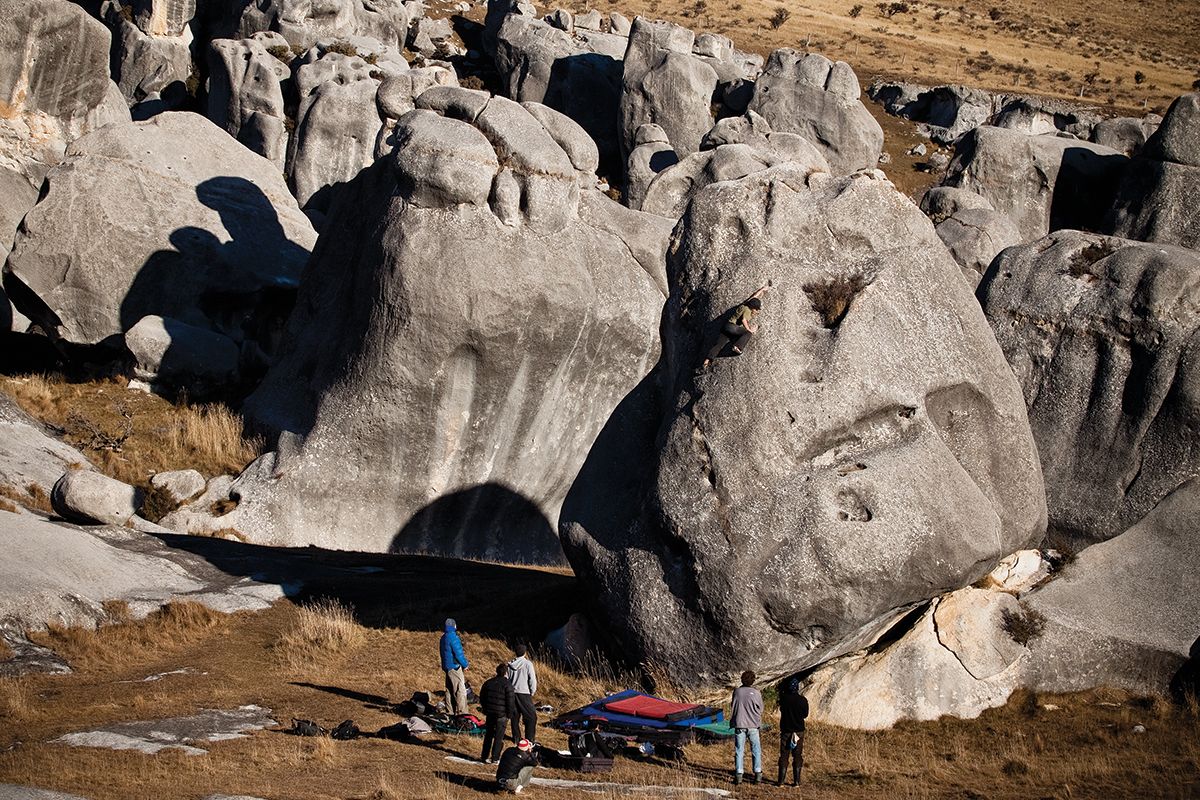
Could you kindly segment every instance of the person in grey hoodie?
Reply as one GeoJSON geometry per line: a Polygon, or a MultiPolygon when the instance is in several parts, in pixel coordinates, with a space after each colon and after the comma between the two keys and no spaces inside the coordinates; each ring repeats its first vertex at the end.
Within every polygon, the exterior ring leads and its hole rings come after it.
{"type": "Polygon", "coordinates": [[[753,685],[756,679],[755,673],[748,670],[741,675],[742,686],[733,691],[730,726],[735,729],[735,769],[734,784],[742,783],[745,743],[748,737],[751,743],[753,769],[755,774],[755,783],[762,783],[762,761],[760,731],[762,723],[763,699],[760,692],[753,685]]]}
{"type": "Polygon", "coordinates": [[[537,679],[534,665],[526,656],[527,650],[524,644],[517,644],[514,648],[515,657],[508,664],[509,669],[508,676],[515,692],[516,704],[516,712],[511,721],[512,742],[520,741],[520,722],[524,723],[524,738],[534,743],[537,720],[537,712],[532,698],[537,690],[537,679]]]}

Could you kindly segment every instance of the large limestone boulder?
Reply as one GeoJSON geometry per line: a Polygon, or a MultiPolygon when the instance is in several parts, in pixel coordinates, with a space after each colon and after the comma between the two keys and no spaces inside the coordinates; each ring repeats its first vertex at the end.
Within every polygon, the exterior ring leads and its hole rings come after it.
{"type": "Polygon", "coordinates": [[[657,332],[663,298],[658,285],[670,225],[643,224],[640,215],[579,184],[579,165],[554,136],[569,140],[558,123],[513,101],[440,86],[428,91],[395,126],[393,153],[362,174],[328,220],[289,326],[289,351],[245,405],[249,417],[282,434],[279,450],[259,460],[229,489],[239,506],[221,518],[177,520],[190,526],[234,527],[254,541],[375,550],[410,550],[505,560],[544,561],[562,560],[554,526],[566,489],[612,410],[651,368],[659,350],[657,332]]]}
{"type": "Polygon", "coordinates": [[[1024,393],[1045,476],[1051,533],[1069,540],[1089,542],[1110,538],[1136,522],[1177,486],[1200,473],[1200,373],[1195,372],[1196,333],[1200,324],[1200,255],[1170,245],[1153,245],[1073,231],[1059,231],[1041,240],[1002,252],[979,288],[978,297],[1024,393]]]}
{"type": "Polygon", "coordinates": [[[376,144],[383,126],[376,102],[382,75],[361,57],[332,52],[317,57],[318,52],[310,52],[307,62],[297,69],[295,80],[299,101],[295,134],[292,139],[291,182],[297,200],[302,207],[311,206],[324,210],[330,206],[329,189],[346,182],[374,162],[376,144]]]}
{"type": "Polygon", "coordinates": [[[231,338],[211,330],[155,315],[151,315],[141,319],[123,334],[125,346],[133,358],[135,376],[140,379],[173,388],[186,388],[193,397],[218,394],[237,380],[240,357],[239,347],[231,338]]]}
{"type": "Polygon", "coordinates": [[[640,207],[644,211],[676,219],[682,217],[690,200],[710,184],[739,178],[789,161],[808,172],[829,172],[830,168],[822,153],[806,139],[795,134],[773,132],[762,117],[751,111],[742,117],[732,117],[721,120],[705,136],[701,143],[702,150],[689,156],[655,176],[647,188],[640,207]]]}
{"type": "Polygon", "coordinates": [[[73,522],[125,525],[137,512],[141,504],[142,492],[126,484],[90,469],[68,469],[53,486],[50,498],[54,510],[63,517],[73,522]]]}
{"type": "Polygon", "coordinates": [[[287,40],[275,33],[260,33],[243,40],[217,39],[212,41],[208,53],[209,76],[207,117],[252,151],[271,161],[282,172],[285,167],[288,139],[284,87],[291,78],[291,70],[287,64],[267,50],[288,46],[287,40]]]}
{"type": "Polygon", "coordinates": [[[603,163],[610,169],[620,165],[620,147],[618,139],[618,107],[620,102],[622,67],[619,55],[593,51],[588,43],[575,40],[565,32],[529,15],[510,12],[496,30],[495,65],[505,81],[508,97],[517,101],[543,104],[563,113],[583,127],[598,146],[603,163]]]}
{"type": "Polygon", "coordinates": [[[626,159],[625,176],[622,198],[623,203],[632,209],[640,210],[650,185],[660,173],[679,162],[679,158],[673,149],[666,133],[661,127],[653,123],[646,123],[639,128],[635,135],[634,148],[626,159]]]}
{"type": "Polygon", "coordinates": [[[1196,209],[1196,198],[1200,192],[1200,92],[1180,96],[1171,106],[1158,129],[1148,141],[1141,155],[1132,162],[1115,201],[1108,228],[1118,236],[1185,247],[1200,251],[1200,216],[1196,209]]]}
{"type": "Polygon", "coordinates": [[[847,174],[863,168],[873,169],[878,162],[883,142],[882,129],[862,103],[860,85],[852,68],[844,62],[833,62],[816,53],[802,54],[786,47],[772,52],[757,82],[749,108],[764,117],[774,130],[799,134],[819,148],[835,174],[847,174]]]}
{"type": "Polygon", "coordinates": [[[192,71],[192,32],[188,24],[195,11],[195,2],[175,3],[169,10],[166,3],[142,3],[142,14],[136,14],[133,0],[104,0],[100,14],[113,32],[112,68],[114,80],[131,106],[154,96],[170,107],[179,107],[186,97],[186,83],[192,71]]]}
{"type": "Polygon", "coordinates": [[[63,0],[30,3],[25,0],[0,0],[0,17],[6,21],[0,28],[0,102],[5,110],[0,116],[0,167],[22,174],[35,190],[40,186],[47,170],[60,160],[68,143],[84,133],[108,123],[129,120],[129,111],[120,93],[109,77],[109,31],[77,5],[63,0]]]}
{"type": "Polygon", "coordinates": [[[1015,130],[982,125],[967,133],[958,143],[944,183],[949,186],[970,190],[986,198],[996,210],[1008,215],[1021,233],[1022,241],[1030,241],[1060,228],[1099,228],[1110,205],[1128,161],[1127,157],[1114,150],[1088,142],[1051,135],[1031,135],[1015,130]]]}
{"type": "Polygon", "coordinates": [[[719,77],[709,64],[692,53],[695,37],[692,31],[671,23],[637,17],[633,22],[623,66],[620,123],[622,151],[627,154],[634,149],[637,130],[646,123],[655,123],[664,130],[673,149],[681,157],[698,152],[701,138],[713,125],[711,109],[719,77]]]}
{"type": "Polygon", "coordinates": [[[843,727],[872,730],[887,729],[902,720],[934,720],[946,715],[974,719],[986,709],[1003,705],[1019,683],[1030,651],[1004,631],[1005,616],[1023,613],[1017,599],[1010,593],[966,588],[936,599],[912,612],[908,621],[913,625],[890,646],[835,659],[809,675],[803,690],[811,705],[811,718],[843,727]]]}
{"type": "Polygon", "coordinates": [[[912,605],[980,578],[996,560],[1041,538],[1046,519],[1041,474],[1020,390],[973,296],[924,215],[876,172],[840,179],[786,165],[710,186],[693,198],[670,250],[671,294],[664,323],[664,364],[616,411],[567,498],[560,523],[565,549],[597,614],[633,663],[654,663],[680,685],[731,683],[748,666],[768,680],[857,649],[912,605]],[[743,356],[701,365],[729,311],[770,280],[760,331],[743,356]]]}
{"type": "Polygon", "coordinates": [[[0,166],[0,256],[6,257],[13,244],[19,224],[27,212],[37,203],[37,191],[20,172],[0,166]]]}
{"type": "Polygon", "coordinates": [[[1154,114],[1150,114],[1143,118],[1125,117],[1112,118],[1099,121],[1093,126],[1090,140],[1096,143],[1116,150],[1132,157],[1137,155],[1162,122],[1162,117],[1154,114]]]}
{"type": "Polygon", "coordinates": [[[6,286],[16,282],[27,290],[13,300],[51,336],[90,346],[121,335],[145,316],[156,315],[225,334],[238,342],[263,339],[286,312],[286,295],[295,289],[316,233],[298,208],[274,166],[198,115],[173,111],[146,122],[109,126],[79,139],[68,149],[66,162],[50,172],[39,204],[27,215],[5,268],[6,286]]]}
{"type": "Polygon", "coordinates": [[[1020,232],[1007,214],[997,211],[986,198],[968,190],[938,185],[927,191],[921,200],[920,207],[934,223],[938,235],[972,286],[977,286],[990,264],[1001,251],[1022,241],[1020,232]]]}
{"type": "Polygon", "coordinates": [[[272,31],[283,35],[290,44],[308,49],[320,40],[344,39],[353,36],[365,36],[403,48],[408,35],[409,19],[408,11],[401,0],[292,0],[257,0],[256,2],[231,4],[236,15],[232,22],[232,38],[246,38],[258,32],[272,31]]]}
{"type": "Polygon", "coordinates": [[[930,87],[907,83],[875,83],[867,90],[871,99],[881,104],[889,114],[906,118],[917,123],[918,131],[936,143],[946,145],[952,144],[965,133],[988,122],[994,113],[997,103],[993,95],[982,90],[958,85],[930,87]]]}
{"type": "Polygon", "coordinates": [[[1195,522],[1200,509],[1200,486],[1193,479],[1173,491],[1140,521],[1115,538],[1085,549],[1054,580],[1028,596],[1029,607],[1044,618],[1044,631],[1030,643],[1031,661],[1024,681],[1038,691],[1063,692],[1110,685],[1141,694],[1164,694],[1197,650],[1197,633],[1200,629],[1200,589],[1196,578],[1200,560],[1200,537],[1195,536],[1195,522]]]}

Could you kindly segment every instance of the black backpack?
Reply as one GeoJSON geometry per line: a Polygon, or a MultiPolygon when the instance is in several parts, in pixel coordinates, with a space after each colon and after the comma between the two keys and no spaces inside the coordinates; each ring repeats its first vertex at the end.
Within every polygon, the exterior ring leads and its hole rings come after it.
{"type": "Polygon", "coordinates": [[[305,736],[309,737],[325,735],[330,732],[310,720],[292,718],[293,725],[289,732],[294,735],[305,736]]]}
{"type": "Polygon", "coordinates": [[[361,732],[359,728],[354,724],[352,720],[345,720],[336,727],[330,734],[331,738],[338,740],[351,740],[359,737],[361,732]]]}

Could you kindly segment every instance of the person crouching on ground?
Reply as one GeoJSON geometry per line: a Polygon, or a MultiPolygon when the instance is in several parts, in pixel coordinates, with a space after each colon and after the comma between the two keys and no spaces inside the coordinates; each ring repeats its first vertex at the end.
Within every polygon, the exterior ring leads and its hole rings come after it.
{"type": "Polygon", "coordinates": [[[536,673],[533,663],[526,657],[527,649],[522,643],[514,647],[515,658],[509,662],[509,678],[515,693],[517,714],[511,718],[512,740],[515,744],[520,738],[520,728],[523,721],[525,739],[536,742],[536,733],[537,713],[532,696],[538,691],[536,673]]]}
{"type": "Polygon", "coordinates": [[[778,786],[784,786],[789,757],[792,762],[792,786],[799,786],[803,760],[803,748],[805,728],[805,721],[809,712],[808,700],[800,692],[800,680],[794,677],[785,682],[779,701],[780,719],[780,745],[778,767],[778,786]]]}
{"type": "Polygon", "coordinates": [[[508,666],[500,663],[496,669],[496,675],[483,683],[478,696],[485,715],[485,730],[480,760],[487,764],[493,763],[500,758],[507,721],[515,716],[516,711],[514,691],[508,677],[508,666]]]}
{"type": "Polygon", "coordinates": [[[440,655],[442,668],[445,673],[446,703],[448,713],[452,715],[467,714],[469,710],[465,677],[463,672],[469,665],[456,629],[455,619],[447,618],[444,624],[444,632],[440,641],[440,655]]]}
{"type": "Polygon", "coordinates": [[[748,670],[741,675],[742,686],[733,691],[732,700],[731,726],[735,731],[735,769],[734,784],[742,783],[745,743],[747,738],[751,741],[752,763],[756,783],[762,783],[762,765],[760,731],[763,700],[760,691],[752,686],[756,679],[755,673],[748,670]]]}
{"type": "Polygon", "coordinates": [[[496,777],[498,788],[502,791],[520,793],[531,780],[533,770],[537,763],[537,759],[532,742],[526,739],[521,739],[516,745],[505,750],[499,761],[496,777]]]}

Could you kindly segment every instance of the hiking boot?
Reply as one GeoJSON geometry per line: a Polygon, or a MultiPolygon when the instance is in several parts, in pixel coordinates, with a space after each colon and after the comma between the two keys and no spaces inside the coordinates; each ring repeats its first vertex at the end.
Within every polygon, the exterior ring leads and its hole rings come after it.
{"type": "Polygon", "coordinates": [[[778,771],[778,776],[777,785],[781,787],[785,786],[786,768],[780,768],[778,771]]]}
{"type": "Polygon", "coordinates": [[[762,784],[763,780],[763,774],[764,773],[760,772],[755,773],[755,777],[754,784],[762,784]]]}
{"type": "Polygon", "coordinates": [[[738,785],[742,783],[743,773],[739,772],[735,774],[733,781],[734,785],[738,785]]]}

